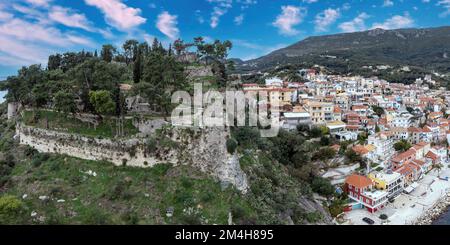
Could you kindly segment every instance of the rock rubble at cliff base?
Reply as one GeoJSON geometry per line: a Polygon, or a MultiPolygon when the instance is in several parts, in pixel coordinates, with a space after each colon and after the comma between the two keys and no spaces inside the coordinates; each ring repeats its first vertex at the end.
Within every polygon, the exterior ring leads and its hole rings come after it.
{"type": "Polygon", "coordinates": [[[430,225],[438,218],[444,213],[447,211],[450,206],[450,193],[447,193],[445,197],[441,198],[437,203],[436,205],[435,205],[427,211],[420,217],[417,220],[414,224],[415,225],[430,225]]]}

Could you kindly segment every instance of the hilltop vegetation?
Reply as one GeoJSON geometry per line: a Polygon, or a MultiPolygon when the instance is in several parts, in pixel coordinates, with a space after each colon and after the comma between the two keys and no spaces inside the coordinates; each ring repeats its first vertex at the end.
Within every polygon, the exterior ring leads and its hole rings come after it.
{"type": "Polygon", "coordinates": [[[186,66],[193,65],[209,66],[213,70],[214,76],[211,81],[222,87],[226,86],[227,76],[227,69],[233,65],[226,62],[226,58],[232,45],[230,41],[207,43],[201,38],[196,38],[194,44],[186,44],[179,39],[166,50],[156,38],[150,46],[147,42],[140,43],[135,40],[129,40],[124,43],[121,51],[109,44],[103,46],[100,53],[94,52],[70,52],[49,56],[47,68],[37,65],[21,68],[16,76],[10,76],[4,81],[0,83],[0,90],[8,90],[6,101],[11,102],[18,102],[24,106],[38,108],[51,108],[66,113],[82,112],[96,114],[101,117],[106,116],[122,116],[126,114],[125,101],[126,96],[135,95],[141,96],[151,105],[153,111],[167,115],[172,110],[171,96],[174,91],[182,90],[187,91],[191,88],[185,70],[186,66]],[[131,90],[126,93],[121,93],[121,84],[133,85],[131,90]],[[184,61],[183,57],[191,55],[195,56],[193,60],[184,61]],[[187,48],[196,48],[196,53],[189,53],[187,48]]]}

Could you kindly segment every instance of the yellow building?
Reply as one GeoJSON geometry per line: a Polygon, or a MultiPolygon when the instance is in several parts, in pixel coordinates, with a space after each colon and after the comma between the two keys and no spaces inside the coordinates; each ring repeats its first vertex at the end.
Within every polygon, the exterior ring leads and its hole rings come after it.
{"type": "Polygon", "coordinates": [[[269,101],[272,104],[276,104],[277,102],[280,106],[287,105],[291,105],[292,101],[293,89],[283,88],[271,88],[273,89],[268,89],[269,101]]]}
{"type": "Polygon", "coordinates": [[[377,172],[373,172],[368,175],[368,176],[375,184],[375,188],[379,189],[380,190],[387,190],[388,192],[388,198],[392,198],[397,196],[403,192],[403,176],[399,173],[395,172],[387,173],[377,172]]]}
{"type": "Polygon", "coordinates": [[[314,101],[307,101],[305,106],[306,110],[310,113],[313,124],[325,124],[328,122],[334,121],[334,116],[333,118],[334,110],[334,105],[331,103],[320,102],[314,101]]]}

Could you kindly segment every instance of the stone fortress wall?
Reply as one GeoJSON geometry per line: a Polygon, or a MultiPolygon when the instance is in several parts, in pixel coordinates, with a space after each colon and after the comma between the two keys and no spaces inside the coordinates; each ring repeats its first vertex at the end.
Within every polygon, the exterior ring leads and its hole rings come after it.
{"type": "MultiPolygon", "coordinates": [[[[44,129],[18,124],[16,128],[16,134],[19,138],[21,144],[30,146],[41,152],[63,154],[87,160],[104,161],[110,162],[117,166],[121,166],[125,165],[135,167],[152,167],[158,164],[190,165],[226,184],[232,184],[239,190],[245,193],[248,189],[248,183],[246,175],[240,167],[238,154],[228,154],[226,147],[226,141],[228,137],[228,131],[218,128],[202,129],[194,136],[187,134],[181,129],[174,129],[171,139],[182,146],[175,149],[162,149],[157,152],[149,153],[147,143],[145,138],[122,139],[108,139],[88,137],[79,135],[44,129]]],[[[153,123],[148,122],[143,125],[153,125],[142,133],[149,135],[160,122],[153,123]]]]}

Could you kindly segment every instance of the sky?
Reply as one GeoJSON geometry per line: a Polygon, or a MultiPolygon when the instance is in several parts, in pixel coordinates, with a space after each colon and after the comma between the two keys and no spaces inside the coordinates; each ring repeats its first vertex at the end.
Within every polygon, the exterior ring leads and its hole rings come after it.
{"type": "Polygon", "coordinates": [[[110,43],[119,48],[126,39],[134,39],[151,42],[155,37],[167,45],[177,39],[191,40],[195,37],[202,36],[210,41],[217,39],[233,41],[234,46],[229,56],[246,60],[256,58],[311,36],[368,30],[374,28],[392,29],[414,27],[433,27],[450,25],[450,0],[342,0],[338,1],[324,0],[103,0],[0,0],[0,80],[15,73],[20,66],[39,63],[45,65],[48,55],[59,52],[102,49],[100,45],[110,43]]]}

